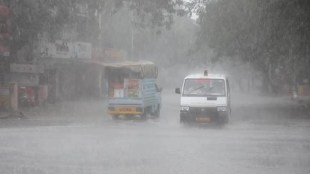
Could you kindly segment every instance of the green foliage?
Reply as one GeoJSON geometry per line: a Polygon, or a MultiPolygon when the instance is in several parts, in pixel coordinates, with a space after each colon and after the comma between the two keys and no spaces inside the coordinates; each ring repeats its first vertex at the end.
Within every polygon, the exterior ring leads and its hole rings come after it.
{"type": "Polygon", "coordinates": [[[176,6],[182,2],[180,1],[166,0],[155,1],[151,0],[90,0],[88,1],[80,0],[11,0],[7,0],[3,2],[8,5],[12,13],[11,17],[12,25],[12,39],[11,46],[12,52],[16,52],[24,46],[35,40],[37,40],[39,35],[45,33],[52,40],[60,37],[65,27],[72,30],[76,30],[81,38],[91,40],[98,37],[100,31],[98,13],[102,14],[108,17],[113,15],[119,11],[119,9],[126,5],[129,5],[131,10],[135,11],[141,19],[136,24],[147,27],[164,26],[168,28],[171,26],[172,20],[172,13],[176,12],[176,6]]]}
{"type": "Polygon", "coordinates": [[[309,67],[310,39],[310,1],[306,0],[258,0],[217,0],[205,2],[204,10],[200,11],[198,23],[202,26],[198,36],[197,44],[199,48],[211,47],[217,54],[218,58],[223,56],[236,57],[241,57],[244,61],[252,63],[256,68],[268,76],[269,74],[269,81],[275,69],[280,68],[285,69],[292,81],[301,69],[305,69],[309,67]]]}

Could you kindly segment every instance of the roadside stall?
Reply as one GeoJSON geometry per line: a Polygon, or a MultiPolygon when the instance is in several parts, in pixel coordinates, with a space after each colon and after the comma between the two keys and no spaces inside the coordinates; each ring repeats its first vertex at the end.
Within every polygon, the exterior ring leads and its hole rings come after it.
{"type": "Polygon", "coordinates": [[[38,65],[24,64],[11,64],[10,67],[10,81],[16,83],[18,86],[18,100],[19,106],[24,107],[31,107],[39,105],[47,99],[47,85],[45,84],[40,84],[40,76],[44,71],[44,70],[43,66],[38,65]]]}

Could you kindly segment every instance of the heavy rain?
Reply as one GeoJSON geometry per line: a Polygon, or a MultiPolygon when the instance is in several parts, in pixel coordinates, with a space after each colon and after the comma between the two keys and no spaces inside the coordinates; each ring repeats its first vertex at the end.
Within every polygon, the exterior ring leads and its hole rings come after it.
{"type": "Polygon", "coordinates": [[[119,174],[173,174],[204,173],[251,174],[269,173],[274,174],[310,174],[310,1],[306,0],[123,0],[0,0],[0,174],[100,174],[104,173],[119,174]]]}

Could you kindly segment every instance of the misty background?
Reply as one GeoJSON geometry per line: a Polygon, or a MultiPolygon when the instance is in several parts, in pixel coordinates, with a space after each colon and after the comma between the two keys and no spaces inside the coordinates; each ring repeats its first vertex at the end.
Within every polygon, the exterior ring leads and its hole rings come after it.
{"type": "Polygon", "coordinates": [[[260,1],[237,0],[233,1],[223,0],[160,0],[156,1],[148,0],[93,0],[89,1],[77,0],[29,0],[25,1],[19,0],[2,0],[1,2],[11,9],[11,23],[12,37],[10,42],[11,52],[11,57],[8,61],[12,63],[37,63],[42,61],[43,54],[40,45],[47,42],[54,42],[58,40],[69,42],[84,42],[91,43],[93,48],[102,49],[112,49],[121,52],[120,60],[150,60],[156,63],[160,68],[160,85],[171,88],[181,85],[182,79],[188,73],[208,69],[212,72],[226,74],[232,80],[232,90],[262,91],[269,93],[288,93],[294,86],[297,76],[308,73],[309,61],[309,42],[310,32],[309,1],[305,0],[264,0],[260,1]]]}

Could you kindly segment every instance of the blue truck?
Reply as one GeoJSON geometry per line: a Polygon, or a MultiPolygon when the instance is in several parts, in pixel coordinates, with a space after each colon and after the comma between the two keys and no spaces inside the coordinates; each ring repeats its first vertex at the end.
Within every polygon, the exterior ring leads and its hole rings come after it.
{"type": "Polygon", "coordinates": [[[142,118],[147,118],[147,114],[156,117],[160,117],[161,101],[161,93],[162,89],[158,87],[157,83],[158,70],[157,66],[153,63],[148,61],[138,61],[136,62],[126,62],[106,64],[105,66],[106,72],[105,70],[108,83],[108,113],[115,119],[119,118],[119,116],[127,117],[130,116],[139,116],[142,118]]]}

